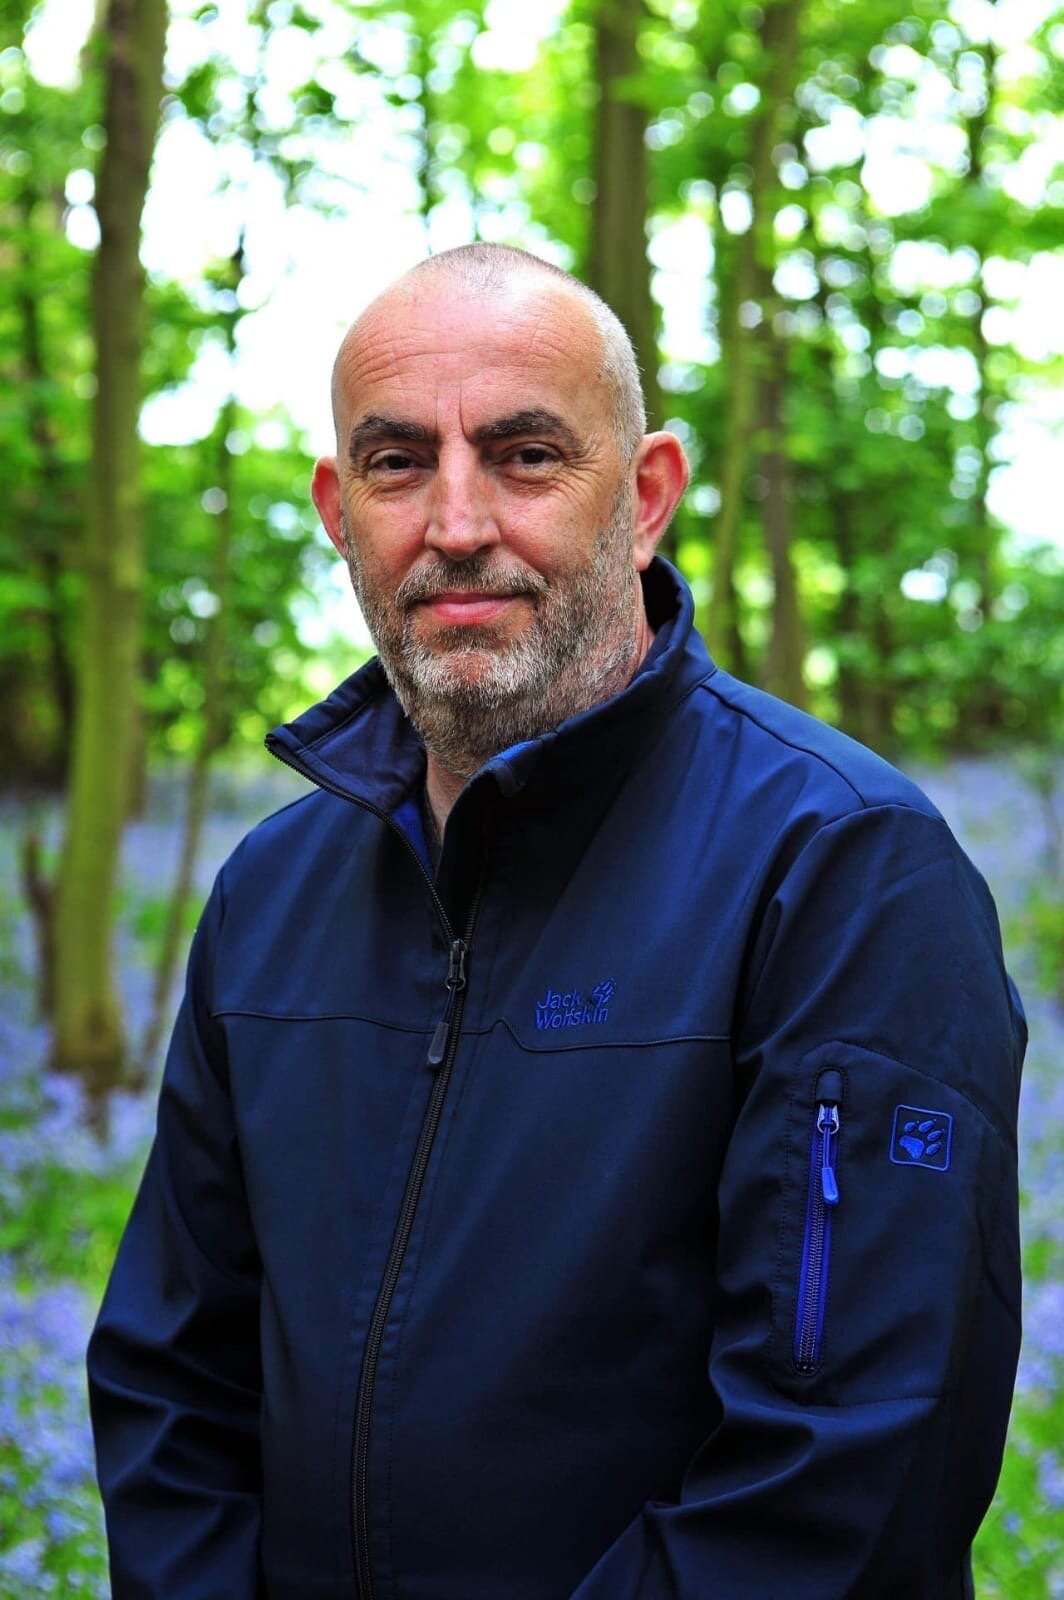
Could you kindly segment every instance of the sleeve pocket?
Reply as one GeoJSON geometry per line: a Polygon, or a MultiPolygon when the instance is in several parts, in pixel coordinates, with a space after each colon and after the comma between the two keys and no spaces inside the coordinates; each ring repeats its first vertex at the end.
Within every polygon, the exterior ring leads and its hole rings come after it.
{"type": "Polygon", "coordinates": [[[1000,1275],[1005,1298],[1015,1295],[1015,1264],[1001,1248],[987,1249],[1001,1229],[993,1224],[996,1202],[1009,1178],[1009,1156],[979,1109],[950,1086],[887,1056],[847,1042],[832,1042],[806,1055],[794,1077],[788,1112],[784,1183],[772,1300],[771,1359],[775,1383],[811,1404],[854,1404],[942,1395],[955,1380],[963,1356],[959,1349],[979,1289],[988,1275],[1000,1275]]]}

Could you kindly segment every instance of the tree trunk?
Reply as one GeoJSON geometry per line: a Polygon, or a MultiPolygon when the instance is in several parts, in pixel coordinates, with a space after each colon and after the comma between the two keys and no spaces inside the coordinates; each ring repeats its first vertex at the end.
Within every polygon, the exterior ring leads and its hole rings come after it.
{"type": "Polygon", "coordinates": [[[790,112],[797,72],[799,29],[804,0],[778,0],[766,6],[761,27],[763,65],[759,77],[760,100],[750,128],[750,190],[752,225],[734,242],[732,281],[720,286],[722,359],[726,375],[727,426],[720,475],[721,504],[714,531],[715,540],[712,593],[709,609],[709,640],[722,665],[741,671],[741,646],[735,579],[746,484],[755,447],[762,376],[759,352],[765,336],[757,337],[758,324],[770,318],[771,279],[775,261],[773,230],[773,198],[777,183],[773,155],[785,118],[790,112]]]}
{"type": "Polygon", "coordinates": [[[25,244],[16,276],[16,297],[21,325],[23,362],[28,394],[29,430],[39,465],[36,475],[37,504],[25,511],[24,547],[36,560],[49,601],[42,620],[46,629],[48,672],[61,748],[69,749],[72,732],[74,692],[71,666],[64,640],[60,585],[61,563],[60,549],[70,508],[57,436],[44,396],[48,378],[45,363],[37,289],[38,277],[32,247],[32,217],[39,197],[35,189],[27,185],[18,199],[25,244]]]}
{"type": "Polygon", "coordinates": [[[805,639],[791,549],[794,497],[792,474],[787,452],[783,403],[785,391],[785,353],[777,339],[769,331],[770,348],[765,353],[772,370],[765,375],[762,387],[764,449],[761,459],[766,491],[763,506],[764,529],[774,585],[772,624],[762,681],[765,689],[803,709],[807,702],[804,679],[805,639]]]}
{"type": "Polygon", "coordinates": [[[138,425],[143,314],[143,276],[139,258],[139,230],[159,114],[166,21],[165,0],[110,0],[103,26],[106,146],[99,166],[96,205],[102,237],[94,266],[92,304],[97,380],[85,542],[85,587],[77,669],[77,698],[66,832],[56,908],[56,1065],[82,1074],[97,1095],[120,1080],[123,1057],[122,1027],[112,972],[111,926],[120,837],[126,807],[134,701],[137,692],[141,595],[143,576],[138,425]]]}
{"type": "Polygon", "coordinates": [[[44,866],[41,828],[32,811],[20,838],[20,876],[23,895],[30,910],[36,946],[36,1012],[39,1020],[46,1021],[53,1017],[55,1006],[55,885],[44,866]]]}
{"type": "Polygon", "coordinates": [[[857,549],[854,512],[853,498],[836,485],[832,488],[829,501],[831,525],[833,530],[837,557],[844,576],[844,582],[834,622],[834,641],[839,647],[837,661],[838,720],[841,728],[853,738],[862,738],[862,712],[861,679],[847,655],[860,638],[861,622],[860,605],[854,577],[857,549]]]}
{"type": "MultiPolygon", "coordinates": [[[[979,303],[971,321],[971,343],[979,380],[979,406],[975,420],[976,446],[979,452],[979,467],[973,508],[978,544],[975,553],[975,575],[981,589],[983,610],[986,615],[995,597],[994,564],[994,532],[988,504],[991,463],[990,450],[995,430],[998,401],[990,379],[989,347],[982,327],[988,301],[981,257],[976,285],[979,303]]],[[[979,112],[967,119],[966,129],[969,151],[968,182],[977,193],[985,185],[984,146],[987,128],[992,115],[998,53],[992,44],[985,44],[977,52],[983,63],[987,92],[986,103],[979,112]]]]}
{"type": "MultiPolygon", "coordinates": [[[[231,394],[222,409],[216,430],[215,482],[224,494],[224,504],[215,519],[216,531],[211,573],[211,589],[218,607],[205,622],[203,664],[204,711],[202,729],[189,772],[185,817],[178,867],[171,895],[155,975],[151,1012],[139,1052],[139,1077],[147,1080],[169,1020],[169,1004],[182,950],[186,912],[192,893],[208,807],[209,782],[212,759],[224,741],[226,722],[226,620],[231,578],[233,539],[234,461],[227,440],[237,421],[236,401],[231,394]]],[[[235,332],[240,313],[227,316],[227,343],[231,362],[235,349],[235,332]]],[[[231,285],[235,290],[243,275],[243,245],[233,256],[234,277],[231,285]]]]}
{"type": "Polygon", "coordinates": [[[739,609],[735,575],[748,465],[748,454],[755,426],[756,386],[753,344],[740,320],[741,307],[754,304],[755,264],[752,246],[747,248],[745,235],[735,250],[719,253],[720,335],[722,368],[725,374],[725,424],[723,450],[719,468],[720,510],[712,529],[713,545],[712,583],[706,629],[708,644],[721,665],[746,676],[745,647],[739,627],[739,609]],[[724,262],[728,253],[733,256],[732,277],[725,276],[724,262]]]}
{"type": "Polygon", "coordinates": [[[430,37],[425,31],[416,35],[416,50],[413,68],[420,82],[418,104],[422,118],[416,174],[419,194],[419,212],[427,230],[433,208],[439,200],[435,171],[436,167],[434,147],[435,100],[429,81],[433,63],[430,37]]]}
{"type": "Polygon", "coordinates": [[[647,225],[649,200],[646,134],[648,115],[645,106],[632,96],[631,82],[639,73],[638,35],[645,13],[643,0],[598,0],[595,24],[594,62],[599,92],[593,134],[595,197],[592,207],[588,283],[618,315],[631,337],[642,374],[649,430],[661,427],[663,408],[658,379],[657,313],[650,291],[651,270],[647,252],[647,225]]]}
{"type": "MultiPolygon", "coordinates": [[[[975,538],[971,570],[980,590],[983,618],[990,618],[999,586],[997,571],[998,532],[988,502],[992,462],[991,450],[996,431],[1001,398],[992,381],[991,353],[983,325],[989,302],[984,270],[985,255],[981,253],[976,285],[979,303],[971,319],[971,345],[978,372],[978,408],[974,420],[975,442],[979,461],[975,490],[971,504],[975,538]]],[[[985,186],[984,148],[987,128],[992,116],[999,52],[989,43],[979,47],[988,92],[984,108],[967,120],[969,155],[968,182],[977,195],[985,186]]],[[[994,730],[1001,727],[1003,695],[998,685],[985,673],[972,687],[964,714],[969,730],[994,730]]]]}

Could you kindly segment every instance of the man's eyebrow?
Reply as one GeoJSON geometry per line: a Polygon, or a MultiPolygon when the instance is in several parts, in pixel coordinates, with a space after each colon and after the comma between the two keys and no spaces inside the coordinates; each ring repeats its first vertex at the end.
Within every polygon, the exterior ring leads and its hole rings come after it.
{"type": "Polygon", "coordinates": [[[581,442],[576,433],[563,418],[545,408],[533,407],[518,411],[482,424],[472,435],[473,442],[478,443],[507,439],[528,434],[551,436],[569,450],[577,453],[581,448],[581,442]]]}
{"type": "MultiPolygon", "coordinates": [[[[562,417],[546,408],[532,406],[486,422],[474,431],[470,438],[476,444],[509,439],[531,434],[550,437],[575,454],[581,450],[581,442],[576,433],[562,417]]],[[[406,419],[373,413],[362,416],[351,429],[348,440],[348,457],[356,465],[365,450],[375,445],[394,442],[438,444],[438,435],[435,430],[406,419]]]]}
{"type": "Polygon", "coordinates": [[[423,444],[436,442],[437,438],[435,431],[415,422],[380,414],[371,413],[364,416],[352,427],[348,440],[348,456],[355,463],[366,448],[372,445],[395,441],[423,444]]]}

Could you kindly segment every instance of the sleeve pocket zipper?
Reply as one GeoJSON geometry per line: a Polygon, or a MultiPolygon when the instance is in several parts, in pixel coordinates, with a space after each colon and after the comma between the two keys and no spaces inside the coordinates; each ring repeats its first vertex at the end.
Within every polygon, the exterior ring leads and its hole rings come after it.
{"type": "Polygon", "coordinates": [[[798,1372],[814,1374],[820,1367],[830,1267],[832,1218],[839,1201],[837,1162],[843,1082],[842,1074],[835,1068],[819,1073],[814,1094],[815,1118],[812,1130],[806,1212],[795,1315],[793,1355],[798,1372]]]}

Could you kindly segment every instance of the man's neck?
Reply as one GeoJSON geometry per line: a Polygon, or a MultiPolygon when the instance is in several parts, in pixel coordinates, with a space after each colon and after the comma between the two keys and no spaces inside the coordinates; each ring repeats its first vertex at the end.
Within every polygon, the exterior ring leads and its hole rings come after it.
{"type": "Polygon", "coordinates": [[[429,752],[427,759],[425,779],[425,789],[429,807],[439,837],[442,841],[447,818],[466,779],[441,766],[429,752]]]}
{"type": "MultiPolygon", "coordinates": [[[[427,754],[425,790],[430,810],[441,841],[449,814],[466,781],[465,775],[457,774],[443,766],[429,750],[427,754]]],[[[631,668],[625,683],[614,688],[611,693],[619,692],[634,676],[653,642],[655,635],[646,616],[645,610],[641,605],[631,668]]]]}

